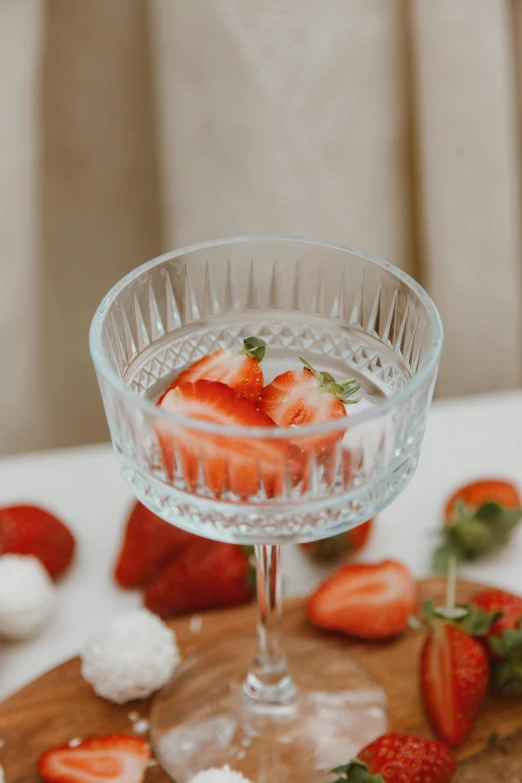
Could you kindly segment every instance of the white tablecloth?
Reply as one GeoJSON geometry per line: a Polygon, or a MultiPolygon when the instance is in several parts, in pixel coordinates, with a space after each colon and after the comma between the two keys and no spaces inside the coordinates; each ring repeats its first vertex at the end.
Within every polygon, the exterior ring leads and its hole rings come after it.
{"type": "MultiPolygon", "coordinates": [[[[44,633],[32,642],[0,645],[0,699],[5,697],[45,671],[77,653],[90,631],[116,612],[140,605],[140,594],[119,590],[112,581],[111,568],[117,549],[126,512],[132,501],[130,493],[120,476],[110,446],[104,445],[24,455],[0,460],[0,505],[27,501],[44,505],[64,518],[72,528],[78,540],[78,557],[70,573],[60,584],[58,608],[44,633]]],[[[362,558],[369,560],[391,557],[400,558],[409,565],[418,578],[428,574],[431,551],[434,547],[444,498],[456,484],[486,474],[510,476],[522,486],[522,391],[433,403],[419,467],[408,488],[379,518],[375,533],[362,558]]],[[[511,545],[482,563],[462,568],[461,575],[522,593],[522,525],[513,537],[511,545]]],[[[308,563],[296,547],[288,547],[285,578],[287,595],[301,595],[312,590],[325,573],[308,563]]]]}

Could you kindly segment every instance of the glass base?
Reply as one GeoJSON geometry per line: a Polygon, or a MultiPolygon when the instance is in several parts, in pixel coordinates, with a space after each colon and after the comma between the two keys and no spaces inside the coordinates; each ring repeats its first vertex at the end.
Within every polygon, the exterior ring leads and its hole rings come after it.
{"type": "Polygon", "coordinates": [[[255,701],[246,695],[243,684],[255,653],[254,640],[239,638],[198,652],[186,659],[178,669],[173,679],[156,697],[151,714],[151,737],[156,757],[176,783],[187,783],[197,772],[207,768],[229,766],[256,783],[323,783],[326,771],[348,761],[365,745],[386,731],[386,696],[361,665],[348,656],[343,648],[327,641],[287,639],[285,645],[291,671],[299,688],[297,697],[281,706],[255,701]]]}

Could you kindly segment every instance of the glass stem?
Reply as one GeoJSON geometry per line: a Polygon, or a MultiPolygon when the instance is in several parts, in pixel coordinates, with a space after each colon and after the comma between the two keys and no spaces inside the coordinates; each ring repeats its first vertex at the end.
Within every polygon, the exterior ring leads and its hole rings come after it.
{"type": "Polygon", "coordinates": [[[282,595],[283,591],[282,564],[282,553],[280,545],[255,545],[258,617],[257,622],[257,648],[255,658],[244,685],[245,692],[251,698],[271,705],[285,705],[297,698],[297,688],[288,670],[287,661],[281,644],[282,628],[282,595]]]}

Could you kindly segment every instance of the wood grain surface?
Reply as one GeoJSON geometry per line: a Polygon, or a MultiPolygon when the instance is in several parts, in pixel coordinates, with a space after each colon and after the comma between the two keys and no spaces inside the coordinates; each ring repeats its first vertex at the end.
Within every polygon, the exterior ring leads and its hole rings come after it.
{"type": "MultiPolygon", "coordinates": [[[[54,745],[66,743],[72,738],[119,732],[133,732],[128,713],[134,710],[146,719],[150,708],[150,700],[118,706],[96,697],[91,688],[81,677],[79,660],[75,658],[52,670],[0,704],[0,737],[4,743],[0,750],[0,763],[4,767],[6,783],[34,783],[38,778],[34,764],[42,751],[54,745]]],[[[336,645],[340,655],[348,654],[363,662],[388,695],[390,729],[428,737],[430,730],[424,716],[419,696],[417,662],[424,635],[422,631],[408,631],[398,639],[383,645],[356,642],[337,635],[320,633],[309,627],[304,618],[302,601],[296,599],[285,602],[285,632],[297,637],[323,639],[325,644],[336,645]]],[[[460,762],[456,782],[505,783],[522,783],[522,744],[522,698],[489,698],[469,739],[457,752],[460,762]],[[492,734],[497,743],[492,745],[492,734]]],[[[172,622],[183,656],[200,647],[237,635],[254,632],[255,610],[252,605],[230,610],[204,614],[201,633],[195,634],[190,631],[189,617],[172,622]]],[[[433,598],[443,602],[444,584],[439,578],[418,582],[419,599],[433,598]]],[[[458,600],[463,603],[482,586],[461,581],[458,586],[458,600]]],[[[157,765],[147,772],[146,783],[164,783],[169,778],[157,765]]]]}

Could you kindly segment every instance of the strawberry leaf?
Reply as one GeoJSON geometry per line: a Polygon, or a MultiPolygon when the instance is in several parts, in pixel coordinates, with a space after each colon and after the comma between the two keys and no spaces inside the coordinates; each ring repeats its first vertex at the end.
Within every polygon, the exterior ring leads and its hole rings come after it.
{"type": "Polygon", "coordinates": [[[517,629],[505,630],[501,637],[489,637],[488,642],[491,650],[502,659],[494,663],[492,667],[492,680],[495,690],[502,693],[522,693],[522,617],[520,617],[517,629]]]}
{"type": "Polygon", "coordinates": [[[494,502],[489,502],[484,504],[475,511],[475,518],[483,520],[492,524],[498,524],[507,529],[511,529],[519,522],[522,517],[522,508],[507,509],[494,502]]]}
{"type": "Polygon", "coordinates": [[[491,628],[498,619],[503,616],[503,612],[499,611],[487,612],[479,608],[472,606],[468,606],[469,611],[467,616],[459,626],[470,635],[476,637],[483,637],[487,636],[491,628]]]}
{"type": "Polygon", "coordinates": [[[494,551],[508,542],[512,531],[522,518],[522,509],[507,509],[494,502],[486,502],[473,513],[462,502],[456,505],[453,523],[445,528],[442,534],[443,541],[440,547],[435,552],[432,563],[433,572],[444,574],[450,555],[454,555],[458,561],[468,561],[477,559],[494,551]]]}
{"type": "Polygon", "coordinates": [[[263,360],[266,348],[266,343],[262,339],[252,336],[251,336],[243,340],[244,347],[239,353],[245,354],[259,363],[263,360]]]}
{"type": "Polygon", "coordinates": [[[502,616],[502,612],[492,612],[488,613],[476,607],[469,605],[463,605],[452,607],[436,607],[431,599],[424,604],[423,615],[425,624],[429,626],[438,621],[442,621],[451,623],[470,636],[477,637],[487,636],[492,626],[497,619],[502,616]]]}
{"type": "Polygon", "coordinates": [[[374,775],[370,774],[367,765],[357,759],[353,759],[348,764],[339,766],[331,770],[331,774],[342,775],[332,783],[385,783],[384,778],[379,774],[374,775]]]}
{"type": "Polygon", "coordinates": [[[522,662],[517,663],[504,660],[492,664],[491,676],[493,688],[497,693],[508,694],[518,694],[522,693],[522,662]]]}
{"type": "Polygon", "coordinates": [[[301,357],[299,357],[302,363],[308,371],[312,373],[319,383],[319,388],[324,391],[332,394],[345,404],[355,404],[359,402],[361,398],[351,399],[351,396],[357,392],[361,388],[361,384],[354,379],[349,379],[341,383],[336,382],[333,376],[328,372],[318,372],[308,361],[301,357]]]}

